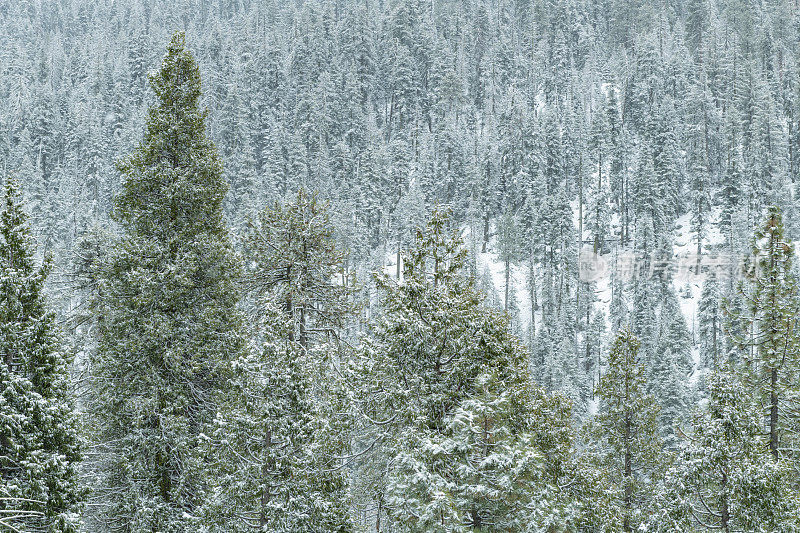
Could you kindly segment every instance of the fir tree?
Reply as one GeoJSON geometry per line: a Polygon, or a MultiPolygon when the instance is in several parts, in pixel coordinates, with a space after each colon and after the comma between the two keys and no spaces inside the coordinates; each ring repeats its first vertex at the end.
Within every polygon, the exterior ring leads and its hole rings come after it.
{"type": "Polygon", "coordinates": [[[667,449],[674,450],[677,446],[676,430],[686,419],[689,413],[690,393],[688,382],[692,369],[692,361],[691,356],[692,342],[676,297],[671,288],[667,288],[669,295],[661,307],[660,334],[649,362],[648,375],[648,389],[652,394],[660,407],[659,416],[659,427],[663,443],[667,449]]]}
{"type": "Polygon", "coordinates": [[[348,517],[347,487],[337,464],[330,460],[331,443],[326,441],[328,421],[319,416],[312,383],[316,375],[311,357],[293,336],[294,325],[281,308],[282,302],[263,302],[261,336],[264,340],[264,347],[251,349],[235,362],[225,401],[221,404],[209,434],[203,436],[209,487],[203,512],[203,530],[218,533],[239,533],[263,531],[290,533],[314,532],[345,533],[353,530],[348,517]]]}
{"type": "Polygon", "coordinates": [[[541,412],[526,414],[531,405],[521,401],[519,388],[498,381],[494,374],[480,374],[475,381],[475,392],[463,400],[447,419],[444,432],[440,433],[421,428],[404,436],[404,445],[392,459],[387,502],[403,531],[442,531],[521,532],[533,529],[546,530],[556,524],[563,525],[575,520],[574,513],[548,475],[546,461],[535,433],[529,429],[521,431],[517,419],[521,416],[544,416],[548,405],[540,404],[541,412]]]}
{"type": "Polygon", "coordinates": [[[379,276],[384,314],[358,353],[357,377],[368,386],[356,394],[358,408],[368,421],[363,437],[377,450],[370,457],[371,468],[387,469],[388,475],[377,489],[396,527],[410,531],[450,531],[469,523],[472,528],[511,523],[535,516],[534,509],[548,515],[535,518],[535,523],[567,521],[560,513],[572,492],[556,490],[552,496],[558,503],[540,508],[535,502],[546,484],[564,480],[570,449],[569,410],[561,399],[548,397],[530,382],[524,350],[510,334],[503,314],[486,307],[472,280],[463,275],[466,253],[458,239],[445,234],[446,218],[437,211],[424,231],[420,230],[404,264],[403,282],[399,285],[388,275],[379,276]],[[485,424],[496,423],[496,449],[503,457],[485,456],[485,461],[497,460],[527,477],[513,481],[522,487],[516,496],[492,465],[481,467],[474,464],[487,451],[480,449],[490,436],[471,435],[479,427],[481,416],[485,424]],[[476,493],[485,481],[487,491],[497,491],[498,497],[522,498],[518,508],[499,507],[476,493]],[[449,448],[456,461],[442,463],[449,448]]]}
{"type": "Polygon", "coordinates": [[[614,141],[609,117],[604,108],[593,114],[591,126],[589,144],[593,152],[594,165],[590,167],[592,175],[596,172],[590,184],[590,190],[585,217],[586,228],[590,233],[593,244],[593,251],[598,254],[606,252],[605,239],[609,231],[609,196],[607,192],[608,174],[607,169],[610,165],[608,154],[614,141]]]}
{"type": "MultiPolygon", "coordinates": [[[[248,267],[244,283],[250,291],[253,317],[266,325],[255,336],[266,344],[263,349],[239,359],[231,383],[237,390],[217,416],[214,438],[209,441],[211,452],[230,481],[215,481],[215,509],[209,512],[224,525],[225,517],[240,516],[237,507],[257,509],[259,527],[277,531],[348,531],[352,527],[348,521],[344,479],[333,456],[342,454],[346,447],[341,420],[334,419],[337,398],[333,397],[339,346],[335,343],[355,308],[352,302],[353,288],[345,269],[345,256],[336,243],[326,204],[301,189],[294,202],[284,205],[277,204],[260,212],[257,221],[251,222],[245,240],[248,267]],[[228,439],[231,452],[217,453],[218,443],[228,439]],[[269,434],[269,439],[255,443],[250,437],[254,434],[269,434]],[[237,454],[250,457],[250,461],[236,463],[237,454]],[[240,428],[229,435],[231,425],[240,428]],[[235,481],[240,478],[247,481],[241,486],[235,481]]],[[[245,529],[256,522],[246,516],[238,527],[245,529]]]]}
{"type": "Polygon", "coordinates": [[[700,364],[705,369],[711,369],[718,368],[722,362],[723,346],[722,315],[720,307],[721,300],[719,284],[715,276],[711,275],[704,282],[698,308],[698,337],[700,348],[700,364]]]}
{"type": "Polygon", "coordinates": [[[51,533],[77,532],[83,492],[78,486],[77,467],[80,456],[77,423],[69,397],[67,374],[70,359],[60,344],[55,314],[48,309],[42,288],[53,266],[49,255],[39,267],[35,263],[35,251],[27,216],[22,209],[18,188],[13,178],[7,178],[0,221],[0,358],[0,497],[0,525],[11,531],[45,531],[51,533]]]}
{"type": "Polygon", "coordinates": [[[498,222],[497,233],[497,242],[499,259],[503,263],[504,269],[504,302],[503,304],[505,311],[509,312],[509,299],[515,297],[509,292],[514,290],[512,286],[512,265],[518,260],[520,253],[520,242],[521,238],[519,224],[516,215],[508,209],[498,222]]]}
{"type": "Polygon", "coordinates": [[[122,190],[116,198],[114,216],[124,230],[122,238],[111,251],[103,272],[103,290],[97,307],[100,318],[100,344],[93,364],[99,445],[105,452],[100,493],[104,504],[99,520],[111,531],[197,531],[192,518],[198,508],[204,481],[198,473],[198,436],[212,420],[233,359],[239,356],[243,345],[236,281],[240,268],[222,219],[222,203],[227,188],[222,177],[222,164],[212,143],[203,132],[206,112],[198,106],[201,94],[199,70],[180,32],[173,35],[160,70],[150,75],[150,83],[158,101],[149,111],[144,141],[117,165],[124,178],[122,190]]]}
{"type": "Polygon", "coordinates": [[[249,224],[249,231],[245,239],[248,267],[245,274],[245,284],[253,298],[254,312],[258,315],[260,305],[265,301],[280,302],[286,316],[294,325],[290,333],[291,340],[296,340],[305,351],[318,341],[324,341],[336,335],[354,309],[351,299],[351,280],[346,278],[344,266],[345,254],[338,247],[334,239],[334,228],[330,221],[326,203],[319,200],[316,194],[310,194],[301,189],[297,193],[296,200],[285,205],[276,204],[260,212],[257,219],[249,224]]]}

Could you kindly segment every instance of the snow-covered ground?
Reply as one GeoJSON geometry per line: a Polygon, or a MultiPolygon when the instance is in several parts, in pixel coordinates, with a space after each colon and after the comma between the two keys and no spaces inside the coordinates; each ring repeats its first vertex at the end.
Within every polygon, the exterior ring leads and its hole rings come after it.
{"type": "MultiPolygon", "coordinates": [[[[685,321],[693,340],[697,339],[698,308],[707,272],[703,271],[698,273],[688,267],[696,262],[696,237],[691,230],[690,215],[686,214],[676,220],[673,250],[673,260],[678,268],[673,283],[685,321]]],[[[492,238],[485,253],[476,253],[478,273],[487,271],[495,289],[502,299],[505,288],[505,274],[504,265],[497,255],[495,243],[492,238]]],[[[524,332],[528,328],[530,321],[530,298],[527,286],[526,269],[525,265],[513,265],[512,270],[511,281],[520,313],[520,321],[524,332]]],[[[723,242],[723,237],[717,226],[720,212],[716,209],[712,214],[702,245],[703,257],[713,257],[723,242]]],[[[595,282],[596,307],[603,312],[608,320],[612,295],[611,288],[611,271],[600,277],[595,282]]],[[[695,368],[699,368],[699,350],[695,344],[692,354],[695,368]]],[[[693,382],[698,378],[696,371],[691,378],[693,382]]],[[[613,257],[616,250],[612,250],[610,257],[613,257]]],[[[578,213],[576,204],[574,211],[578,213]]]]}

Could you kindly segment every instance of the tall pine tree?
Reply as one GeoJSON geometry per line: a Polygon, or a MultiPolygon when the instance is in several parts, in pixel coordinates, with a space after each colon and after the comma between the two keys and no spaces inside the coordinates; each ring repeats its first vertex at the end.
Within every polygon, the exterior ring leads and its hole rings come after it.
{"type": "Polygon", "coordinates": [[[735,340],[741,351],[746,371],[753,384],[761,393],[770,451],[776,460],[784,453],[790,453],[791,443],[782,441],[797,420],[798,372],[800,368],[800,337],[797,330],[800,307],[800,296],[792,265],[794,246],[786,236],[781,211],[775,206],[769,208],[765,222],[754,234],[746,282],[740,285],[738,294],[747,307],[745,314],[732,312],[729,305],[726,310],[733,318],[735,328],[741,332],[735,340]]]}
{"type": "Polygon", "coordinates": [[[597,391],[601,404],[593,429],[598,439],[601,462],[615,490],[615,502],[622,520],[615,527],[627,532],[636,530],[644,517],[641,510],[649,503],[653,473],[657,471],[660,458],[660,446],[657,421],[659,410],[652,397],[645,392],[645,377],[637,355],[640,345],[639,341],[629,330],[621,330],[615,339],[609,354],[607,371],[602,377],[597,391]]]}
{"type": "Polygon", "coordinates": [[[418,230],[415,243],[405,258],[402,284],[385,275],[378,276],[384,313],[358,352],[357,380],[365,385],[355,395],[356,405],[367,424],[360,437],[371,446],[365,468],[387,472],[373,486],[378,505],[387,509],[391,524],[404,532],[457,531],[464,526],[475,531],[521,531],[524,525],[567,524],[573,487],[566,479],[571,447],[568,404],[560,397],[552,397],[533,384],[528,370],[527,353],[511,334],[503,314],[488,308],[473,279],[464,275],[466,252],[458,238],[447,234],[445,214],[436,211],[425,230],[418,230]]]}
{"type": "Polygon", "coordinates": [[[750,531],[755,532],[782,531],[798,531],[795,499],[790,495],[785,465],[770,460],[768,451],[760,437],[762,423],[752,395],[747,392],[735,374],[726,368],[713,370],[709,380],[709,396],[707,404],[694,417],[692,434],[685,439],[676,460],[667,473],[653,513],[648,521],[647,531],[750,531]]]}
{"type": "Polygon", "coordinates": [[[235,284],[240,268],[222,218],[222,204],[227,188],[222,176],[222,163],[204,128],[207,112],[198,105],[201,94],[199,68],[185,44],[183,32],[173,35],[160,70],[150,75],[150,84],[158,100],[150,109],[144,138],[137,148],[117,165],[125,181],[115,201],[114,217],[124,231],[121,240],[113,247],[103,273],[103,290],[99,306],[101,337],[93,365],[99,445],[103,451],[101,496],[104,506],[99,519],[111,531],[138,532],[167,532],[198,531],[192,519],[198,506],[204,479],[198,475],[198,437],[215,415],[218,397],[229,373],[229,362],[240,353],[243,345],[242,320],[236,308],[239,297],[235,284]]]}

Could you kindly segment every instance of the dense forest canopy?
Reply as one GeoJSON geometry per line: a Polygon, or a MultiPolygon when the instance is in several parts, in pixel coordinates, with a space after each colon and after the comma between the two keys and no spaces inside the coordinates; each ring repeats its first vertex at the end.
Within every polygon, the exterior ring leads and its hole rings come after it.
{"type": "Polygon", "coordinates": [[[0,229],[0,529],[36,532],[453,531],[794,531],[800,529],[798,438],[800,404],[800,299],[792,239],[800,235],[800,6],[791,0],[93,0],[19,0],[0,4],[0,172],[5,191],[0,229]]]}

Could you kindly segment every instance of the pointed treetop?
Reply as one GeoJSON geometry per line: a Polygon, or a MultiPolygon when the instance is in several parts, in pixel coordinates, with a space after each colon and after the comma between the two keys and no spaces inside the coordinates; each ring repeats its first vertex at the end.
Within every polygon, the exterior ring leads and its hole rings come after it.
{"type": "Polygon", "coordinates": [[[19,270],[27,274],[32,273],[35,268],[33,254],[34,245],[28,226],[28,216],[22,208],[21,192],[18,184],[14,178],[7,176],[4,186],[3,208],[0,214],[0,261],[3,261],[3,267],[19,270]]]}
{"type": "Polygon", "coordinates": [[[200,108],[201,87],[199,69],[194,57],[186,48],[184,32],[178,32],[173,36],[159,71],[149,74],[150,84],[158,99],[158,103],[149,109],[145,135],[140,145],[117,165],[124,178],[122,191],[115,200],[115,218],[131,232],[168,241],[202,233],[223,234],[224,230],[221,205],[228,187],[222,176],[222,163],[215,146],[205,133],[206,110],[200,108]]]}
{"type": "Polygon", "coordinates": [[[408,278],[417,277],[421,279],[430,277],[436,286],[440,281],[445,281],[455,276],[463,269],[466,259],[467,251],[463,244],[459,231],[448,232],[447,227],[451,221],[451,213],[449,209],[436,207],[433,211],[425,227],[417,227],[415,241],[405,256],[404,263],[404,276],[408,278]]]}
{"type": "Polygon", "coordinates": [[[201,95],[200,73],[199,68],[193,56],[186,48],[185,33],[179,30],[173,36],[167,48],[167,53],[162,63],[162,67],[159,71],[150,73],[149,80],[151,87],[160,101],[160,109],[170,108],[175,113],[197,111],[199,99],[201,95]]]}

